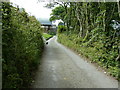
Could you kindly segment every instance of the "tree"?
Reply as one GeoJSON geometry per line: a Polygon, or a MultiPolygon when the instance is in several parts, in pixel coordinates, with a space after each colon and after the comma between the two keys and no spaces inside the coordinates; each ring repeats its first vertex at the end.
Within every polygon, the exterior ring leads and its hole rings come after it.
{"type": "Polygon", "coordinates": [[[53,9],[51,14],[50,21],[59,20],[60,19],[64,21],[65,11],[65,9],[61,6],[56,7],[55,9],[53,9]]]}

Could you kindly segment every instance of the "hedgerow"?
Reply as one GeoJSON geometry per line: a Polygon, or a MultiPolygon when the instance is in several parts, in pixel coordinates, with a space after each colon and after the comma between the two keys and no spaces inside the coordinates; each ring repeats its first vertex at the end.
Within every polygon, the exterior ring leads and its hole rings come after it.
{"type": "Polygon", "coordinates": [[[3,4],[2,2],[2,31],[2,53],[2,69],[3,75],[2,79],[3,83],[2,84],[3,88],[19,88],[28,87],[30,84],[32,80],[32,72],[36,69],[38,65],[40,60],[39,59],[42,54],[44,45],[43,42],[43,40],[41,34],[42,31],[40,23],[38,22],[34,16],[30,16],[26,13],[24,9],[21,9],[14,7],[9,3],[4,2],[3,4]]]}
{"type": "Polygon", "coordinates": [[[115,45],[114,46],[114,47],[110,49],[112,50],[108,50],[104,47],[103,46],[101,42],[99,41],[97,41],[92,44],[94,46],[86,46],[86,43],[81,42],[80,40],[83,40],[75,34],[71,34],[67,35],[65,33],[61,33],[59,34],[58,35],[58,41],[64,45],[72,49],[78,53],[79,54],[89,59],[90,61],[99,65],[105,69],[106,69],[108,73],[117,79],[120,80],[119,71],[119,61],[116,60],[117,55],[118,57],[118,53],[117,49],[114,49],[115,45]]]}

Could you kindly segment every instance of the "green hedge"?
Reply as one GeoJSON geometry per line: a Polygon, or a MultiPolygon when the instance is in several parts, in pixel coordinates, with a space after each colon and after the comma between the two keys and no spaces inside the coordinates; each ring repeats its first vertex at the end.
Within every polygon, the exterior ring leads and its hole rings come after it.
{"type": "Polygon", "coordinates": [[[10,3],[4,3],[6,2],[2,3],[2,30],[3,28],[2,37],[2,49],[3,47],[2,54],[2,63],[3,71],[2,69],[3,75],[2,79],[3,83],[2,84],[3,88],[19,88],[28,87],[30,84],[32,80],[32,73],[37,67],[39,63],[39,59],[42,54],[44,45],[43,42],[41,34],[41,27],[40,23],[36,20],[36,18],[32,16],[28,16],[24,9],[20,9],[12,6],[10,3]]]}
{"type": "Polygon", "coordinates": [[[58,35],[58,41],[64,45],[70,48],[82,55],[91,60],[91,62],[95,62],[96,63],[107,70],[109,74],[115,77],[119,80],[120,80],[119,72],[120,72],[118,65],[119,65],[119,61],[117,61],[115,60],[118,55],[117,49],[115,50],[116,49],[112,49],[109,51],[105,48],[104,48],[102,43],[98,41],[94,42],[93,45],[94,46],[87,46],[86,43],[82,43],[82,38],[79,37],[75,34],[71,34],[67,35],[63,33],[59,34],[58,35]]]}
{"type": "Polygon", "coordinates": [[[62,33],[66,31],[66,27],[62,25],[59,25],[58,28],[57,33],[62,33]]]}

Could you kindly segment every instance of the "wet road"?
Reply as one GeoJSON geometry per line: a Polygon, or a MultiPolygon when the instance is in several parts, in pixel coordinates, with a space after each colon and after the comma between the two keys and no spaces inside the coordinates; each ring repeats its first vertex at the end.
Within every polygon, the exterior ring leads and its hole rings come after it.
{"type": "Polygon", "coordinates": [[[57,42],[56,39],[55,35],[53,38],[48,41],[49,43],[49,44],[45,46],[45,49],[43,57],[41,61],[41,66],[40,64],[39,69],[36,74],[35,81],[32,85],[33,88],[118,88],[118,81],[106,75],[101,71],[98,71],[98,70],[95,66],[83,59],[78,55],[73,52],[57,42]]]}

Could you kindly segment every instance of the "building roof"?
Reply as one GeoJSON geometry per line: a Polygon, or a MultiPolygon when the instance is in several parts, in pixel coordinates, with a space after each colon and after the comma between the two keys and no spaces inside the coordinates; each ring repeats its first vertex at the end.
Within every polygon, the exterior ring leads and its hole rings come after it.
{"type": "Polygon", "coordinates": [[[39,22],[43,25],[52,25],[52,22],[48,21],[50,20],[46,18],[41,19],[40,17],[39,22]]]}

